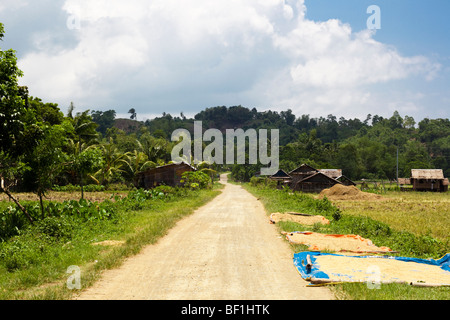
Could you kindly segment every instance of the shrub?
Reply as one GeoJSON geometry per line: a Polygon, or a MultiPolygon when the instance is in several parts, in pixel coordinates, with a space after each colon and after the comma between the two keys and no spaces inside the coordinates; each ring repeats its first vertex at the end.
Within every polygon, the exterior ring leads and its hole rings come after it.
{"type": "Polygon", "coordinates": [[[47,217],[42,220],[38,221],[31,229],[36,234],[41,234],[49,238],[52,238],[56,240],[67,240],[71,239],[73,231],[74,225],[73,220],[68,219],[68,217],[63,216],[61,217],[47,217]]]}
{"type": "Polygon", "coordinates": [[[10,206],[8,208],[0,212],[0,242],[5,240],[18,234],[20,229],[21,229],[29,224],[29,222],[24,215],[22,211],[16,207],[10,206]]]}
{"type": "Polygon", "coordinates": [[[184,186],[193,189],[199,188],[203,189],[209,187],[212,181],[210,177],[206,173],[199,171],[187,171],[182,174],[182,179],[180,182],[184,184],[184,186]]]}

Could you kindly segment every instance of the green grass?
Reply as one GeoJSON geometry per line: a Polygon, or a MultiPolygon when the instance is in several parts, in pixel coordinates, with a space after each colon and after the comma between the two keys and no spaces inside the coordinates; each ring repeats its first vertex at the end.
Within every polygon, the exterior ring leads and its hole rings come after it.
{"type": "Polygon", "coordinates": [[[70,299],[77,290],[69,290],[65,284],[70,275],[66,273],[68,267],[74,265],[81,268],[81,280],[82,288],[88,287],[99,278],[100,271],[119,266],[123,259],[137,253],[146,245],[154,243],[161,237],[181,219],[217,196],[222,185],[216,184],[213,189],[194,191],[164,199],[156,199],[139,202],[137,208],[129,211],[129,206],[119,206],[114,219],[98,220],[82,222],[68,219],[58,219],[53,223],[59,223],[57,228],[58,234],[49,235],[49,226],[54,225],[46,221],[43,228],[39,229],[40,224],[23,230],[20,234],[1,244],[0,248],[4,258],[0,263],[0,300],[33,299],[47,300],[52,299],[70,299]],[[117,240],[125,242],[120,246],[95,246],[91,244],[105,240],[117,240]]]}
{"type": "MultiPolygon", "coordinates": [[[[424,234],[412,230],[418,230],[439,228],[433,224],[422,224],[420,228],[414,229],[410,226],[411,222],[406,219],[400,219],[403,223],[396,224],[394,229],[387,223],[375,219],[371,216],[364,215],[364,210],[360,210],[356,215],[356,204],[352,203],[353,213],[348,215],[346,207],[340,201],[337,207],[328,199],[320,200],[311,195],[273,189],[273,188],[243,184],[243,187],[256,196],[263,204],[268,214],[275,212],[298,212],[323,215],[331,221],[329,225],[304,226],[293,222],[281,222],[277,224],[280,231],[311,231],[332,234],[357,234],[365,238],[371,239],[377,246],[386,246],[398,252],[398,256],[404,256],[420,258],[440,258],[450,251],[449,242],[432,237],[429,233],[424,234]]],[[[446,287],[438,288],[418,288],[400,284],[382,285],[380,290],[368,289],[365,284],[338,284],[331,287],[337,298],[352,300],[432,300],[448,300],[450,296],[450,288],[446,287]]],[[[308,247],[301,245],[291,245],[293,252],[306,251],[308,247]]],[[[437,214],[428,208],[427,214],[437,214]]],[[[373,211],[377,211],[375,206],[373,211]]]]}

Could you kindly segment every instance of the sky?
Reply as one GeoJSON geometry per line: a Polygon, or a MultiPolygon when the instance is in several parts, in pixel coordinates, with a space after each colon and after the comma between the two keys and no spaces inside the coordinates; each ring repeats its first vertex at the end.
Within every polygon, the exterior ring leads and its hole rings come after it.
{"type": "Polygon", "coordinates": [[[413,116],[417,123],[424,118],[448,118],[450,113],[450,17],[450,1],[443,0],[213,0],[0,0],[0,20],[5,26],[5,35],[0,48],[16,50],[19,67],[24,73],[19,84],[29,86],[30,94],[47,102],[57,103],[64,113],[73,101],[76,112],[87,110],[116,110],[118,117],[129,117],[128,110],[134,107],[139,121],[167,114],[192,116],[208,107],[240,105],[260,111],[280,111],[291,109],[296,116],[307,114],[315,118],[332,114],[338,117],[365,119],[368,114],[390,117],[397,110],[401,116],[413,116]],[[379,11],[368,10],[374,4],[379,11]]]}

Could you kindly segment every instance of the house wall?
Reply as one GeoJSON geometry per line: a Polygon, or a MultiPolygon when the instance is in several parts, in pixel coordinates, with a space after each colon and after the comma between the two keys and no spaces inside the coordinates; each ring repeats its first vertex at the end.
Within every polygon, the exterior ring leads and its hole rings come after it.
{"type": "Polygon", "coordinates": [[[417,191],[443,191],[444,187],[443,184],[443,180],[435,180],[415,179],[411,179],[411,181],[413,185],[413,189],[417,191]]]}
{"type": "Polygon", "coordinates": [[[333,182],[333,180],[321,175],[316,175],[318,176],[313,177],[310,179],[306,179],[306,181],[301,181],[297,183],[294,187],[294,190],[297,191],[308,192],[313,193],[320,192],[325,189],[330,188],[336,184],[339,184],[339,182],[335,180],[333,182]]]}
{"type": "Polygon", "coordinates": [[[147,188],[152,188],[159,185],[177,186],[182,185],[180,181],[182,178],[182,174],[187,171],[194,171],[191,167],[184,165],[178,166],[166,166],[153,169],[150,170],[141,174],[140,178],[138,183],[140,187],[147,188]]]}

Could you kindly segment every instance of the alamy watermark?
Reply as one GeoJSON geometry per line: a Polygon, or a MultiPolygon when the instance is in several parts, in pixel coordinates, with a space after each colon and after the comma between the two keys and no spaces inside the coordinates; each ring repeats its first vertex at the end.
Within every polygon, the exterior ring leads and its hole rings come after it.
{"type": "Polygon", "coordinates": [[[225,142],[224,136],[220,130],[216,129],[208,129],[203,134],[202,121],[194,121],[194,135],[193,140],[190,132],[186,129],[178,129],[173,132],[171,140],[180,142],[172,149],[171,156],[172,162],[179,163],[183,161],[191,164],[193,158],[194,165],[204,161],[217,164],[261,164],[268,167],[261,168],[261,175],[272,175],[278,171],[279,165],[279,129],[271,129],[269,138],[267,129],[248,129],[245,131],[242,129],[227,129],[225,135],[225,142]],[[203,144],[205,141],[210,143],[203,150],[203,144]]]}
{"type": "Polygon", "coordinates": [[[367,8],[367,14],[371,14],[371,15],[367,20],[367,28],[371,30],[377,30],[381,29],[381,10],[379,6],[375,5],[372,5],[367,8]]]}
{"type": "Polygon", "coordinates": [[[379,266],[375,265],[372,265],[367,268],[366,273],[367,274],[369,274],[366,284],[368,289],[381,289],[381,271],[379,266]]]}
{"type": "Polygon", "coordinates": [[[66,282],[66,284],[67,288],[71,290],[76,289],[81,289],[81,270],[78,266],[72,265],[67,268],[66,273],[71,274],[68,278],[66,282]]]}

